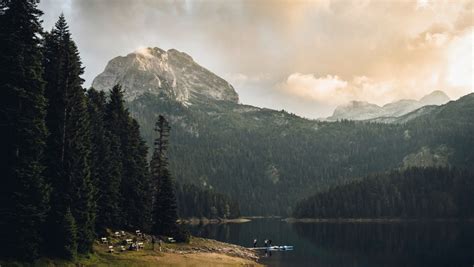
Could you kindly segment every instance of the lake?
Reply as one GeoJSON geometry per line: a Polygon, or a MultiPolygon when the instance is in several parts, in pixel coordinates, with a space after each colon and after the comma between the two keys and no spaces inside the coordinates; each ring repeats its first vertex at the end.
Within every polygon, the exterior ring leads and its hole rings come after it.
{"type": "Polygon", "coordinates": [[[273,252],[271,256],[266,257],[262,254],[261,263],[271,266],[319,266],[323,267],[348,266],[366,267],[373,266],[428,266],[432,267],[443,266],[474,266],[474,223],[446,222],[414,222],[382,223],[289,223],[276,219],[254,219],[250,222],[239,224],[212,224],[201,226],[189,227],[193,235],[241,245],[247,247],[251,247],[254,238],[258,239],[258,246],[263,246],[264,239],[271,239],[273,245],[293,245],[295,250],[283,252],[273,252]]]}

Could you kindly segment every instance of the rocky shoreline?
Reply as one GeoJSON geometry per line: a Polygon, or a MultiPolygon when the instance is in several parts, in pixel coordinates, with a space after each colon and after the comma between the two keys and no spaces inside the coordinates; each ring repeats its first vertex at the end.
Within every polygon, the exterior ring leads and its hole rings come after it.
{"type": "Polygon", "coordinates": [[[198,237],[193,237],[189,244],[182,244],[174,245],[168,244],[163,248],[163,252],[167,253],[184,254],[207,253],[214,253],[223,254],[234,257],[237,257],[257,262],[259,258],[258,254],[253,250],[237,245],[222,242],[211,239],[200,238],[198,237]]]}

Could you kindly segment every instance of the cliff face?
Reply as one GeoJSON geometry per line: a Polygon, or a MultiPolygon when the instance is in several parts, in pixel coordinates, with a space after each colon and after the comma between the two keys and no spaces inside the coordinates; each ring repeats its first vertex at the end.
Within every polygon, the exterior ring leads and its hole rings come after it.
{"type": "Polygon", "coordinates": [[[165,95],[170,98],[180,102],[184,105],[190,105],[202,103],[207,103],[210,101],[228,101],[238,103],[238,96],[233,87],[223,79],[196,63],[191,56],[173,49],[166,51],[156,47],[154,48],[144,48],[131,53],[126,56],[119,56],[109,61],[104,71],[95,78],[91,86],[98,90],[109,90],[117,83],[121,84],[125,92],[126,101],[131,101],[145,93],[149,93],[159,95],[165,95]]]}

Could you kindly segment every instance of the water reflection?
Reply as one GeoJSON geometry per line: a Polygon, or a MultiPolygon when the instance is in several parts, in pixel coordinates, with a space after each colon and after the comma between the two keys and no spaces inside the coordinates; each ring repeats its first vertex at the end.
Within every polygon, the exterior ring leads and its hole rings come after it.
{"type": "MultiPolygon", "coordinates": [[[[474,237],[473,224],[432,222],[428,223],[411,223],[296,223],[291,226],[298,235],[315,245],[315,249],[323,252],[321,258],[327,254],[332,258],[339,258],[344,262],[344,266],[472,266],[474,262],[474,237]]],[[[334,265],[324,262],[326,266],[342,266],[338,260],[334,265]]]]}
{"type": "MultiPolygon", "coordinates": [[[[204,225],[197,225],[191,227],[193,235],[203,237],[207,237],[223,241],[227,240],[231,240],[235,242],[235,241],[240,239],[240,232],[241,224],[208,224],[204,225]]],[[[246,243],[244,246],[248,246],[246,243]]]]}
{"type": "Polygon", "coordinates": [[[263,239],[272,239],[274,245],[294,245],[296,250],[285,252],[273,252],[271,257],[266,257],[262,251],[262,263],[272,266],[353,266],[361,267],[374,266],[474,266],[474,223],[391,223],[295,223],[291,224],[275,219],[258,219],[248,223],[198,226],[191,227],[191,231],[195,235],[232,243],[248,247],[252,247],[254,238],[258,239],[258,245],[263,245],[263,239]]]}

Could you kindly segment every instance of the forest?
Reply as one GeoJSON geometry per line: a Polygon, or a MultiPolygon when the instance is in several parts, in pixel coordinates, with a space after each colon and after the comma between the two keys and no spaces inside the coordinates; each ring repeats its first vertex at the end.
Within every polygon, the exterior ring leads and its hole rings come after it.
{"type": "Polygon", "coordinates": [[[186,216],[239,216],[238,206],[227,197],[210,191],[196,190],[185,185],[177,188],[168,166],[168,142],[170,134],[170,128],[165,116],[156,116],[153,156],[148,157],[149,149],[141,136],[138,122],[132,118],[126,106],[120,85],[113,86],[108,93],[84,89],[82,75],[84,71],[78,50],[69,30],[65,17],[61,15],[52,30],[48,32],[43,31],[39,17],[43,14],[37,7],[37,1],[1,1],[0,6],[0,47],[1,107],[2,155],[0,189],[0,230],[2,246],[0,253],[3,259],[11,258],[32,261],[42,256],[75,259],[77,255],[90,253],[95,239],[109,229],[135,230],[140,229],[147,233],[164,236],[172,236],[179,242],[189,240],[189,234],[177,222],[179,209],[186,216]],[[197,200],[206,199],[206,208],[199,203],[198,213],[182,207],[198,207],[197,200]]]}
{"type": "Polygon", "coordinates": [[[228,196],[228,195],[216,192],[210,189],[204,189],[192,184],[182,184],[184,185],[177,184],[176,194],[178,203],[178,214],[180,218],[189,218],[193,217],[213,219],[228,219],[240,217],[240,212],[239,203],[228,196]]]}
{"type": "Polygon", "coordinates": [[[474,138],[471,133],[474,129],[474,93],[436,108],[434,111],[403,124],[389,124],[347,121],[327,122],[304,119],[284,111],[277,111],[224,102],[185,107],[161,96],[146,94],[127,104],[133,117],[140,123],[142,135],[149,145],[153,142],[153,122],[157,114],[165,114],[173,128],[170,146],[170,167],[179,183],[191,183],[204,188],[212,188],[219,192],[225,192],[238,201],[243,215],[290,215],[297,201],[337,185],[346,183],[363,176],[392,169],[416,166],[454,166],[471,169],[474,161],[474,138]]]}
{"type": "Polygon", "coordinates": [[[394,171],[370,175],[357,181],[335,187],[310,197],[298,203],[295,208],[293,216],[297,218],[413,218],[417,219],[462,218],[474,218],[474,212],[473,206],[474,200],[474,174],[468,171],[446,168],[410,168],[403,171],[394,171]]]}

